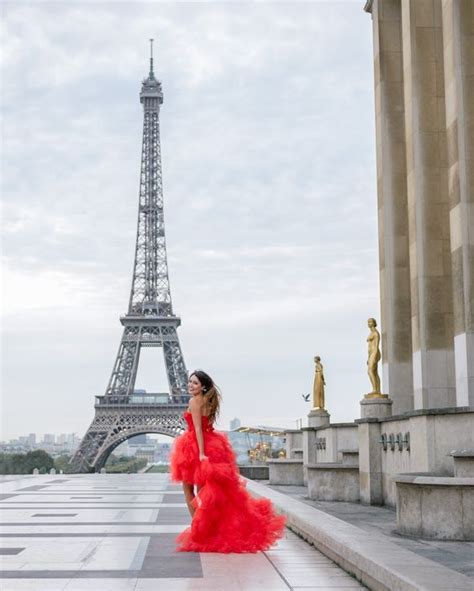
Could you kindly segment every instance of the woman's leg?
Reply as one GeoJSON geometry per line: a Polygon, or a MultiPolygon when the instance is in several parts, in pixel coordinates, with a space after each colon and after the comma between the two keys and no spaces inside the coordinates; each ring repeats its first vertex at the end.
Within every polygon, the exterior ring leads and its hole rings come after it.
{"type": "Polygon", "coordinates": [[[183,489],[187,506],[191,516],[192,518],[195,510],[191,503],[194,498],[194,484],[191,484],[183,482],[183,489]]]}
{"type": "Polygon", "coordinates": [[[196,495],[198,498],[198,507],[199,507],[201,503],[201,498],[200,500],[199,494],[204,485],[196,485],[196,495]]]}

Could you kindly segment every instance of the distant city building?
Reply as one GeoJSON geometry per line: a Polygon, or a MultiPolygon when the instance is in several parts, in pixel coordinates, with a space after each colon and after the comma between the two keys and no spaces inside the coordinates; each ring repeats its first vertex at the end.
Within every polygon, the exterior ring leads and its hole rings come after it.
{"type": "Polygon", "coordinates": [[[62,434],[58,436],[54,434],[48,433],[43,435],[41,442],[37,441],[41,438],[34,433],[30,433],[29,435],[19,436],[18,439],[10,439],[8,443],[4,441],[0,441],[0,448],[2,452],[11,453],[26,453],[34,449],[43,449],[53,456],[60,455],[65,453],[70,454],[75,451],[80,442],[80,438],[76,433],[62,434]]]}
{"type": "Polygon", "coordinates": [[[157,443],[155,451],[155,455],[154,459],[155,463],[164,464],[169,464],[169,459],[171,448],[171,443],[157,443]]]}
{"type": "Polygon", "coordinates": [[[239,418],[233,418],[230,422],[230,431],[240,428],[241,424],[241,422],[239,418]]]}
{"type": "Polygon", "coordinates": [[[128,445],[135,445],[146,444],[147,442],[147,438],[146,434],[141,434],[132,437],[128,439],[128,445]]]}
{"type": "Polygon", "coordinates": [[[129,457],[146,458],[149,463],[165,464],[169,464],[169,457],[172,443],[162,443],[152,438],[147,437],[147,441],[143,443],[135,443],[129,444],[131,439],[127,441],[127,444],[123,444],[115,450],[116,455],[121,455],[129,457]]]}
{"type": "Polygon", "coordinates": [[[115,456],[120,456],[133,457],[135,456],[138,449],[139,449],[138,446],[133,446],[123,445],[123,444],[119,446],[113,452],[115,456]]]}
{"type": "Polygon", "coordinates": [[[146,459],[148,463],[154,462],[155,458],[155,445],[153,444],[147,444],[149,445],[144,445],[140,447],[136,450],[135,457],[137,458],[146,459]]]}
{"type": "Polygon", "coordinates": [[[71,451],[75,451],[79,445],[81,440],[81,438],[75,433],[71,433],[73,434],[68,435],[67,446],[71,451]]]}
{"type": "Polygon", "coordinates": [[[61,446],[69,450],[73,450],[79,445],[80,439],[76,433],[68,433],[70,434],[61,433],[57,438],[56,442],[58,446],[61,446]]]}

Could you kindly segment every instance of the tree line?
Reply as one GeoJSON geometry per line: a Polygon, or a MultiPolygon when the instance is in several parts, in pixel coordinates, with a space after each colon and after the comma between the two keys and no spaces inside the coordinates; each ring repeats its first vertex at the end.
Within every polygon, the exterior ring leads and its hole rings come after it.
{"type": "Polygon", "coordinates": [[[25,453],[0,453],[0,474],[31,474],[36,467],[42,474],[48,473],[53,468],[55,468],[55,463],[53,458],[48,453],[43,450],[36,450],[25,453]]]}
{"type": "MultiPolygon", "coordinates": [[[[67,455],[62,455],[53,459],[45,450],[35,450],[24,453],[0,453],[0,474],[32,474],[34,469],[38,469],[40,474],[48,474],[53,467],[58,472],[71,473],[71,467],[69,463],[71,456],[67,455]]],[[[147,465],[147,460],[142,458],[130,458],[126,456],[116,456],[112,453],[109,457],[105,467],[108,473],[136,473],[147,465]]]]}

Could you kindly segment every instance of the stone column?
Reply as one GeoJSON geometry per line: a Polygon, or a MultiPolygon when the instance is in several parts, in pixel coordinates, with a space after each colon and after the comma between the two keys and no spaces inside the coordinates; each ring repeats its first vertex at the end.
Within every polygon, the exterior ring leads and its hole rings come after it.
{"type": "Polygon", "coordinates": [[[444,92],[443,33],[441,19],[441,0],[402,1],[402,25],[405,115],[405,129],[407,160],[409,251],[411,282],[412,347],[414,397],[414,409],[456,406],[454,371],[453,322],[451,276],[451,256],[449,226],[449,201],[444,92]]]}
{"type": "Polygon", "coordinates": [[[380,422],[375,418],[367,418],[365,419],[357,420],[358,425],[359,445],[359,472],[360,494],[360,501],[364,504],[379,505],[383,504],[382,465],[380,437],[381,433],[380,422]]]}
{"type": "Polygon", "coordinates": [[[401,18],[401,0],[376,0],[371,6],[373,25],[375,95],[376,113],[377,177],[381,321],[382,351],[382,373],[384,388],[393,400],[393,413],[397,414],[414,409],[413,396],[409,258],[405,136],[401,18]]]}
{"type": "Polygon", "coordinates": [[[451,254],[451,265],[453,282],[454,336],[456,399],[458,406],[474,406],[474,196],[474,2],[470,0],[443,0],[442,7],[446,120],[451,254]]]}

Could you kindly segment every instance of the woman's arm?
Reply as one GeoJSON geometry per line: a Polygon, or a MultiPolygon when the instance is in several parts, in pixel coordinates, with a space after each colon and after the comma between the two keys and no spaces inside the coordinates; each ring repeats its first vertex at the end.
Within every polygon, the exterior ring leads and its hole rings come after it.
{"type": "Polygon", "coordinates": [[[194,426],[198,445],[200,460],[208,458],[205,455],[204,444],[204,440],[202,430],[202,405],[196,399],[192,399],[189,404],[190,409],[194,426]]]}

